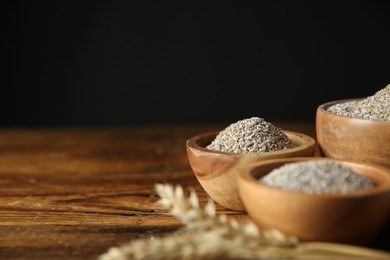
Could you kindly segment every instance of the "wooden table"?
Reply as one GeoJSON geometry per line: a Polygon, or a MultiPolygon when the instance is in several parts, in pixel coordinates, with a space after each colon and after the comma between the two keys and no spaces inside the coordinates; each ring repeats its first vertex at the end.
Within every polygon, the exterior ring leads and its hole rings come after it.
{"type": "MultiPolygon", "coordinates": [[[[185,150],[185,141],[193,135],[210,130],[222,129],[225,125],[188,125],[184,126],[140,126],[136,127],[81,129],[0,129],[0,259],[94,259],[112,246],[117,246],[134,239],[166,234],[177,229],[181,224],[176,218],[171,216],[155,202],[159,199],[153,186],[157,183],[179,184],[185,187],[194,187],[203,205],[209,199],[194,176],[188,163],[185,150]]],[[[296,123],[282,122],[274,124],[284,129],[302,132],[315,137],[315,132],[313,123],[296,123]]],[[[244,222],[248,217],[243,213],[227,210],[217,205],[217,211],[244,222]]],[[[389,238],[384,233],[372,247],[389,250],[389,238]]]]}

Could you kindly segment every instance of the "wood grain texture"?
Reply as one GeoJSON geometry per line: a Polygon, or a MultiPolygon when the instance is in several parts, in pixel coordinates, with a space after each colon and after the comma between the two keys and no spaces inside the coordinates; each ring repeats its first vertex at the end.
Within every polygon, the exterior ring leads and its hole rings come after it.
{"type": "Polygon", "coordinates": [[[329,107],[340,103],[353,101],[355,99],[348,99],[329,102],[321,105],[317,108],[316,115],[316,127],[319,146],[324,155],[337,159],[352,160],[377,164],[390,168],[390,121],[367,120],[343,116],[327,111],[329,107]]]}
{"type": "Polygon", "coordinates": [[[237,177],[247,165],[259,161],[273,158],[294,157],[310,157],[314,155],[315,149],[315,139],[310,136],[295,132],[287,131],[284,132],[287,136],[297,147],[289,149],[264,153],[251,153],[247,154],[243,153],[229,153],[216,151],[212,151],[204,148],[211,143],[220,131],[210,132],[198,135],[189,139],[186,143],[187,153],[188,160],[192,169],[200,184],[210,197],[219,204],[226,208],[239,211],[245,211],[244,206],[238,194],[237,183],[237,177]]]}
{"type": "MultiPolygon", "coordinates": [[[[202,204],[206,203],[208,197],[197,181],[187,161],[185,143],[190,137],[202,132],[217,130],[226,126],[209,125],[205,126],[147,126],[120,128],[78,129],[0,129],[0,259],[95,259],[110,247],[119,245],[134,239],[168,234],[181,226],[180,222],[155,203],[158,199],[154,188],[155,183],[164,183],[179,184],[186,188],[194,187],[202,204]]],[[[275,124],[292,131],[299,131],[314,136],[314,124],[287,123],[275,124]]],[[[217,205],[217,211],[243,222],[249,218],[245,213],[227,210],[217,205]]]]}
{"type": "Polygon", "coordinates": [[[285,233],[295,235],[304,241],[318,241],[338,243],[345,243],[365,246],[373,241],[384,227],[390,218],[390,173],[386,168],[363,164],[339,161],[331,158],[308,158],[304,159],[292,158],[278,158],[256,163],[240,172],[237,180],[239,192],[248,214],[259,226],[275,228],[285,233]],[[272,188],[257,181],[272,170],[288,163],[307,161],[308,160],[325,160],[340,163],[351,169],[355,172],[370,179],[375,183],[375,187],[346,194],[308,194],[304,192],[291,192],[281,189],[272,188]]]}

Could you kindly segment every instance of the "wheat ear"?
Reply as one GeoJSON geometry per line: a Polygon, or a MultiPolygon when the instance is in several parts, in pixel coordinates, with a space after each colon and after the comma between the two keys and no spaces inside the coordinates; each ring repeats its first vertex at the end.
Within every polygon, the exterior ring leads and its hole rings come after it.
{"type": "Polygon", "coordinates": [[[165,237],[135,240],[119,247],[110,248],[106,253],[99,256],[99,260],[157,259],[276,259],[302,259],[323,260],[331,258],[335,260],[356,259],[390,259],[390,254],[377,250],[332,243],[300,243],[296,237],[286,235],[276,230],[261,230],[252,222],[240,223],[223,215],[217,215],[213,201],[209,200],[204,209],[200,207],[196,193],[192,190],[189,197],[185,197],[182,186],[174,187],[168,184],[156,184],[155,188],[160,197],[159,203],[167,209],[173,215],[181,220],[184,225],[183,229],[165,237]]]}

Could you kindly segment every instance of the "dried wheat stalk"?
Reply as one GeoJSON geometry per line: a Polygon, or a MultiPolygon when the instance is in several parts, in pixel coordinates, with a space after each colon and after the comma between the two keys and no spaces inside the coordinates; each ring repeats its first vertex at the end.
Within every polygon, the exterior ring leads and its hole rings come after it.
{"type": "Polygon", "coordinates": [[[136,240],[122,246],[110,248],[106,253],[100,256],[99,260],[157,259],[276,259],[327,259],[331,257],[335,259],[380,259],[390,259],[390,254],[376,250],[346,245],[327,243],[300,243],[296,237],[286,235],[276,230],[260,230],[253,222],[239,223],[232,219],[228,219],[226,215],[216,215],[214,204],[210,199],[203,210],[200,206],[196,193],[192,190],[189,197],[185,197],[184,192],[181,186],[174,187],[168,184],[156,184],[156,190],[160,198],[158,202],[184,223],[184,228],[166,237],[136,240]]]}

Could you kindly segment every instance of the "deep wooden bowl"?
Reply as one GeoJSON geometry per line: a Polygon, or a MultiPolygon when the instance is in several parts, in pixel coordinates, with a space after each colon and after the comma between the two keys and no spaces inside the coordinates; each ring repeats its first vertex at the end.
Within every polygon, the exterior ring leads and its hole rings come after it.
{"type": "Polygon", "coordinates": [[[193,137],[186,141],[186,146],[187,154],[190,165],[196,177],[203,188],[214,201],[226,208],[239,211],[243,211],[244,207],[238,195],[237,184],[236,180],[237,176],[241,171],[243,167],[250,163],[273,158],[300,156],[313,156],[315,148],[315,140],[311,137],[304,134],[288,131],[283,132],[298,146],[291,149],[280,151],[249,154],[243,153],[237,153],[219,152],[204,148],[213,141],[219,132],[219,131],[204,133],[193,137]]]}
{"type": "Polygon", "coordinates": [[[344,243],[361,245],[371,242],[379,233],[389,220],[390,214],[390,174],[389,169],[378,165],[366,164],[323,157],[306,157],[301,158],[286,158],[269,160],[252,164],[246,167],[238,176],[238,190],[247,212],[250,217],[258,226],[277,229],[287,234],[294,235],[304,241],[322,241],[344,243]],[[278,168],[286,163],[317,159],[318,160],[332,160],[351,168],[356,172],[373,180],[376,185],[373,189],[359,190],[345,194],[310,194],[298,191],[289,191],[259,183],[258,179],[270,172],[273,168],[278,168]]]}
{"type": "Polygon", "coordinates": [[[316,113],[316,131],[317,139],[322,155],[338,159],[351,160],[379,164],[383,166],[390,167],[390,121],[379,121],[360,119],[342,116],[326,111],[328,107],[338,103],[341,103],[353,100],[352,98],[345,100],[341,100],[325,103],[319,106],[316,113]]]}

